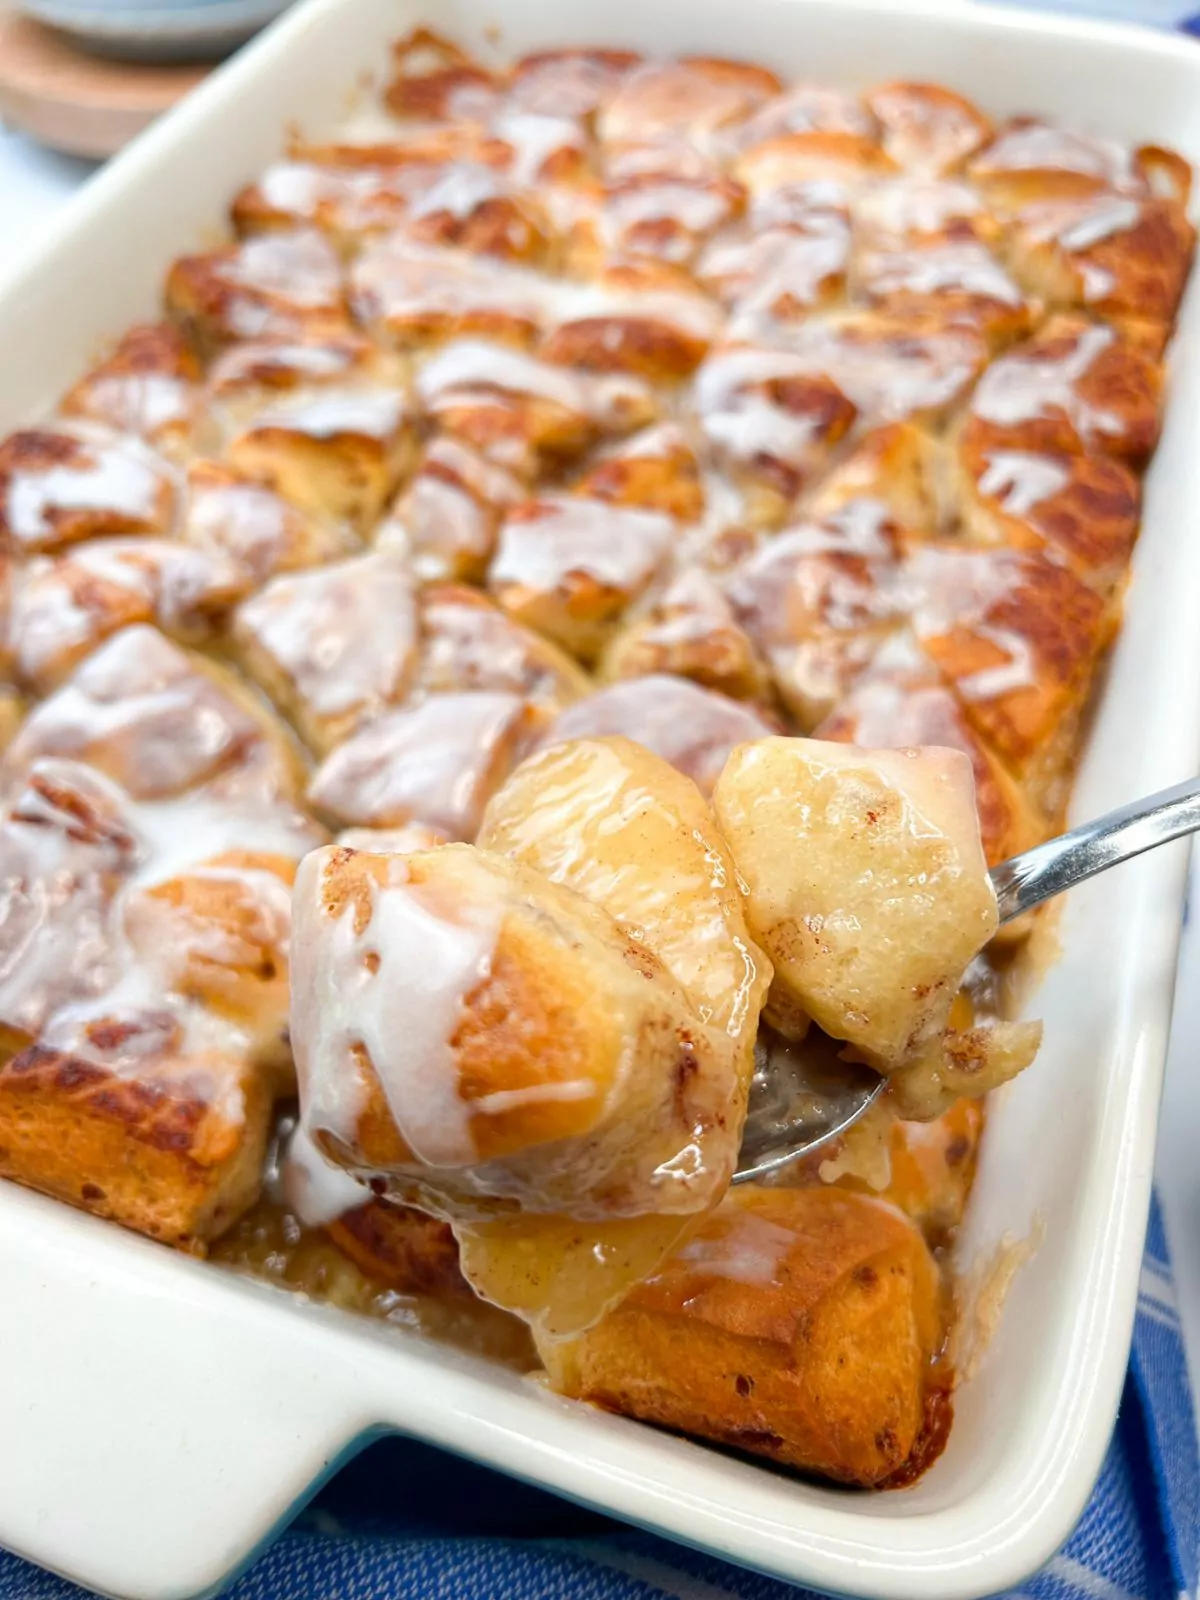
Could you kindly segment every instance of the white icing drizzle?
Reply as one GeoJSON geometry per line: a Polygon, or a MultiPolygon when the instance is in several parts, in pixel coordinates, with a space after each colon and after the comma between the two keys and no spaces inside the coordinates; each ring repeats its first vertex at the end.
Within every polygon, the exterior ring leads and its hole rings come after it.
{"type": "Polygon", "coordinates": [[[1068,172],[1095,179],[1112,188],[1137,191],[1144,186],[1135,170],[1130,149],[1116,141],[1085,135],[1042,122],[1026,122],[1004,129],[994,142],[974,164],[972,170],[982,176],[1027,172],[1068,172]]]}
{"type": "Polygon", "coordinates": [[[412,821],[424,822],[456,840],[474,837],[486,801],[505,774],[526,719],[523,700],[508,693],[435,694],[413,707],[387,712],[373,719],[334,750],[318,770],[309,788],[309,798],[347,824],[389,827],[412,821]]]}
{"type": "Polygon", "coordinates": [[[86,409],[89,413],[100,416],[114,428],[138,434],[153,435],[174,425],[191,421],[196,402],[196,390],[186,380],[163,373],[141,372],[99,372],[88,381],[86,409]]]}
{"type": "Polygon", "coordinates": [[[1063,356],[1043,354],[1034,349],[1000,358],[983,375],[972,398],[971,410],[985,421],[1002,426],[1014,426],[1046,415],[1052,409],[1059,408],[1082,433],[1094,430],[1109,433],[1121,432],[1121,418],[1093,407],[1079,394],[1077,384],[1084,378],[1095,360],[1114,343],[1116,335],[1110,327],[1091,323],[1081,330],[1072,348],[1063,356]]]}
{"type": "Polygon", "coordinates": [[[285,673],[308,710],[321,718],[371,712],[400,697],[414,663],[416,644],[416,610],[411,584],[403,560],[389,553],[373,553],[299,573],[277,577],[238,609],[236,631],[268,653],[285,673]]]}
{"type": "Polygon", "coordinates": [[[1018,287],[986,248],[973,242],[956,242],[948,244],[883,252],[867,257],[860,265],[864,286],[869,294],[880,299],[899,294],[934,296],[947,293],[959,293],[988,299],[1007,305],[1021,305],[1023,298],[1018,287]]]}
{"type": "Polygon", "coordinates": [[[351,1145],[364,1087],[351,1053],[356,1044],[365,1049],[400,1133],[419,1161],[434,1167],[465,1167],[477,1158],[471,1127],[472,1108],[461,1097],[453,1041],[467,996],[489,975],[500,924],[496,910],[410,881],[401,856],[390,857],[386,884],[367,879],[372,906],[366,926],[355,932],[355,908],[349,905],[336,920],[323,908],[324,871],[330,852],[318,851],[304,860],[297,881],[296,991],[315,995],[315,1003],[300,1001],[293,1008],[292,1034],[301,1084],[303,1125],[310,1135],[326,1130],[351,1145]]]}
{"type": "Polygon", "coordinates": [[[1055,458],[1018,451],[992,451],[985,457],[986,466],[978,481],[978,489],[981,494],[998,500],[1002,510],[1016,516],[1028,516],[1037,506],[1061,492],[1071,482],[1070,470],[1055,458]]]}
{"type": "Polygon", "coordinates": [[[904,241],[916,236],[940,234],[951,222],[970,221],[986,215],[986,208],[979,194],[966,183],[936,178],[906,175],[872,186],[861,192],[854,200],[855,219],[859,228],[874,239],[904,241]]]}
{"type": "Polygon", "coordinates": [[[301,382],[309,383],[341,381],[375,359],[375,352],[368,343],[347,339],[313,340],[302,342],[248,342],[232,346],[217,357],[209,370],[208,385],[210,392],[219,397],[264,385],[268,387],[292,387],[301,382]]]}
{"type": "Polygon", "coordinates": [[[445,407],[461,405],[493,391],[548,400],[575,414],[590,417],[603,426],[619,420],[623,409],[635,404],[649,406],[652,402],[647,386],[630,377],[589,374],[544,362],[508,346],[466,337],[449,343],[422,365],[416,379],[417,392],[428,409],[436,413],[445,407]]]}
{"type": "Polygon", "coordinates": [[[188,548],[168,540],[115,538],[77,543],[64,557],[35,559],[16,574],[11,605],[11,628],[18,674],[36,684],[79,646],[98,643],[114,626],[131,620],[131,611],[149,621],[152,616],[167,629],[196,631],[232,605],[248,587],[247,575],[237,563],[220,553],[188,548]]]}
{"type": "Polygon", "coordinates": [[[209,779],[236,759],[249,767],[257,758],[269,787],[271,772],[278,772],[280,786],[286,781],[254,717],[151,626],[136,625],[113,636],[83,663],[67,683],[31,713],[4,757],[6,770],[24,772],[35,759],[51,755],[118,764],[125,784],[138,798],[161,798],[209,779]]]}
{"type": "Polygon", "coordinates": [[[431,313],[457,319],[472,313],[506,314],[524,323],[541,324],[554,300],[557,286],[537,273],[485,256],[421,246],[395,234],[370,242],[351,266],[352,296],[360,316],[404,323],[431,313]]]}
{"type": "Polygon", "coordinates": [[[561,713],[543,741],[544,747],[574,739],[621,735],[639,743],[692,778],[705,793],[710,792],[731,750],[738,744],[767,736],[772,730],[757,714],[744,705],[683,678],[665,674],[653,674],[616,683],[574,703],[561,713]]]}
{"type": "Polygon", "coordinates": [[[711,1223],[708,1229],[689,1241],[677,1252],[676,1257],[698,1274],[723,1278],[757,1288],[769,1288],[781,1285],[781,1268],[800,1243],[796,1233],[750,1211],[730,1207],[719,1214],[719,1233],[711,1223]]]}
{"type": "Polygon", "coordinates": [[[359,1180],[329,1161],[313,1143],[305,1127],[297,1124],[289,1136],[281,1157],[279,1185],[282,1199],[301,1222],[310,1227],[324,1227],[369,1201],[372,1193],[359,1180]]]}
{"type": "Polygon", "coordinates": [[[70,452],[66,461],[21,465],[19,460],[9,471],[3,510],[12,538],[34,547],[54,538],[54,511],[91,511],[145,524],[147,531],[155,531],[163,516],[163,498],[169,495],[170,478],[165,464],[138,440],[83,423],[54,430],[70,452]]]}
{"type": "Polygon", "coordinates": [[[1055,242],[1064,250],[1071,253],[1088,251],[1105,240],[1135,227],[1144,212],[1138,200],[1120,196],[1101,195],[1093,199],[1073,204],[1049,204],[1027,208],[1021,216],[1022,231],[1032,243],[1055,242]]]}
{"type": "MultiPolygon", "coordinates": [[[[333,248],[321,234],[309,229],[294,232],[265,234],[246,240],[226,255],[217,259],[217,270],[226,281],[255,293],[278,299],[282,304],[308,309],[316,309],[339,304],[342,282],[341,264],[333,248]]],[[[238,331],[251,338],[259,332],[250,316],[250,325],[241,325],[238,331]]]]}
{"type": "Polygon", "coordinates": [[[549,497],[536,503],[541,513],[534,518],[506,521],[489,574],[489,584],[500,592],[511,585],[548,592],[558,589],[574,573],[584,574],[603,584],[625,592],[639,592],[659,568],[673,541],[673,520],[658,513],[622,507],[580,497],[549,497]]]}
{"type": "Polygon", "coordinates": [[[260,431],[281,430],[319,439],[355,435],[375,441],[388,441],[398,434],[406,417],[407,406],[403,393],[397,390],[349,389],[337,392],[327,389],[314,396],[286,401],[258,416],[248,430],[251,435],[260,431]]]}
{"type": "Polygon", "coordinates": [[[511,146],[513,154],[509,171],[512,182],[519,186],[535,186],[542,176],[543,169],[552,158],[567,151],[582,156],[586,150],[586,142],[581,127],[567,115],[542,114],[533,110],[503,110],[492,120],[491,129],[493,134],[511,146]]]}

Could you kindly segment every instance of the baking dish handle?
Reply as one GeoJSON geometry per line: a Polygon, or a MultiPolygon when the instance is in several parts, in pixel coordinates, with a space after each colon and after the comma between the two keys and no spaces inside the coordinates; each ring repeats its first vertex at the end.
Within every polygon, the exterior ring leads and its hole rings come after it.
{"type": "Polygon", "coordinates": [[[212,1591],[227,1579],[343,1458],[368,1420],[354,1394],[358,1376],[341,1349],[321,1357],[321,1342],[339,1343],[336,1314],[294,1305],[283,1315],[279,1291],[232,1277],[0,1181],[0,1256],[5,1276],[0,1301],[0,1542],[24,1557],[124,1600],[170,1600],[212,1591]]]}

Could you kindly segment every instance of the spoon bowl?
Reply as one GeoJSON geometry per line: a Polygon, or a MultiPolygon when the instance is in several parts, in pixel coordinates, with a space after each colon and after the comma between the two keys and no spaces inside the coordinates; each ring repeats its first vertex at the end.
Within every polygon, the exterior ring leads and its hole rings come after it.
{"type": "MultiPolygon", "coordinates": [[[[759,1040],[735,1184],[764,1178],[817,1151],[854,1125],[881,1094],[887,1079],[865,1067],[840,1061],[834,1040],[792,1045],[765,1029],[759,1040]]],[[[1200,779],[1194,778],[1080,826],[996,866],[990,873],[1002,925],[1088,878],[1165,843],[1200,830],[1200,779]]]]}

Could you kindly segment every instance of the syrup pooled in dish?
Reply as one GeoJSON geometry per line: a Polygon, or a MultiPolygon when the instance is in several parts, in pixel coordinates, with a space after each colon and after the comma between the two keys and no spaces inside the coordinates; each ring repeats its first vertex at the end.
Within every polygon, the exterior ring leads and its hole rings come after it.
{"type": "Polygon", "coordinates": [[[1038,1028],[998,1016],[999,973],[1025,928],[994,929],[984,869],[1058,829],[1097,673],[1117,628],[1162,415],[1169,341],[1193,257],[1189,166],[1176,154],[1021,115],[996,123],[949,87],[903,80],[855,92],[709,56],[657,61],[601,45],[544,50],[502,67],[420,28],[391,53],[380,107],[340,129],[299,129],[230,202],[230,232],[178,257],[161,298],[42,415],[21,418],[0,449],[0,1174],[186,1250],[522,1362],[540,1360],[561,1391],[849,1483],[899,1483],[935,1455],[949,1418],[944,1250],[967,1204],[986,1091],[1030,1062],[1038,1028]],[[845,1055],[888,1077],[872,1115],[775,1186],[727,1191],[755,1057],[819,1066],[845,1055]],[[279,1163],[268,1152],[295,1111],[298,1064],[304,1122],[279,1163]]]}

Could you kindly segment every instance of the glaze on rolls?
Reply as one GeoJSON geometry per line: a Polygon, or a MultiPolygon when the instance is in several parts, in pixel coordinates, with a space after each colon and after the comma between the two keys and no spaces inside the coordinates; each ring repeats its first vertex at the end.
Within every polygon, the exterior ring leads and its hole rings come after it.
{"type": "Polygon", "coordinates": [[[293,1027],[306,1131],[327,1156],[399,1198],[448,1218],[459,1236],[465,1274],[479,1293],[525,1316],[552,1338],[586,1327],[627,1291],[724,1192],[736,1161],[757,1016],[770,971],[745,929],[731,865],[702,798],[687,780],[637,746],[615,739],[561,745],[526,763],[492,801],[478,845],[397,858],[328,850],[305,861],[298,882],[293,1027]],[[440,977],[430,990],[430,961],[440,977]]]}

